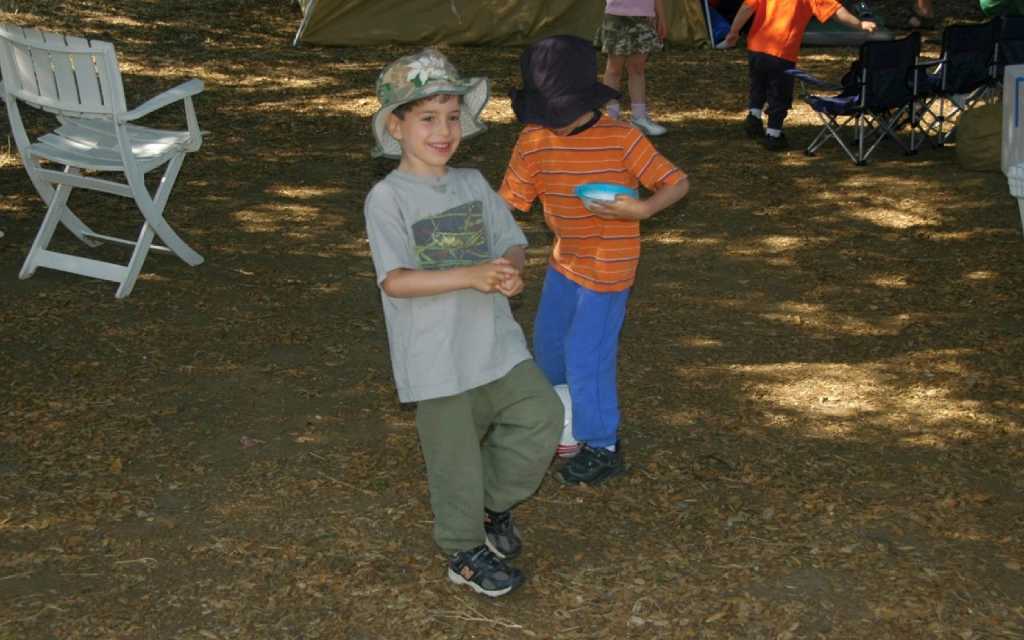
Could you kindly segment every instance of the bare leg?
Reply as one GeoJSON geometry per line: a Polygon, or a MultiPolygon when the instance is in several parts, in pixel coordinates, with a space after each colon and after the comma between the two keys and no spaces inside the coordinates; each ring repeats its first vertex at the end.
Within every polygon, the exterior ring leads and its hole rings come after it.
{"type": "Polygon", "coordinates": [[[656,136],[663,135],[667,130],[662,126],[651,121],[648,114],[646,100],[646,88],[645,67],[647,58],[647,54],[633,54],[626,59],[626,66],[629,77],[628,81],[631,104],[631,115],[632,123],[643,131],[647,136],[656,136]]]}
{"type": "Polygon", "coordinates": [[[628,80],[630,100],[633,105],[641,104],[646,105],[646,90],[645,67],[647,58],[647,54],[633,54],[625,58],[625,66],[628,73],[628,80]]]}
{"type": "MultiPolygon", "coordinates": [[[[603,79],[604,84],[616,90],[620,89],[623,73],[625,68],[626,56],[608,54],[605,71],[603,79]]],[[[620,106],[618,100],[613,100],[608,103],[607,111],[610,117],[618,119],[620,113],[620,106]]],[[[632,86],[632,80],[629,85],[632,86]]]]}

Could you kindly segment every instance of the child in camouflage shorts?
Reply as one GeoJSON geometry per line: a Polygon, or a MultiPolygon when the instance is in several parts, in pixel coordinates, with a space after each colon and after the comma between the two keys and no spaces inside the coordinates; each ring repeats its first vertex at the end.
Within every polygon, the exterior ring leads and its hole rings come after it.
{"type": "MultiPolygon", "coordinates": [[[[606,8],[602,24],[595,38],[594,45],[608,55],[603,83],[615,90],[619,90],[624,71],[628,73],[628,81],[631,106],[631,122],[649,136],[659,136],[666,133],[665,127],[653,122],[648,115],[646,99],[646,61],[650,54],[663,49],[663,41],[667,34],[667,22],[663,0],[606,0],[606,8]]],[[[607,115],[615,119],[620,118],[620,106],[617,100],[612,100],[606,107],[607,115]]]]}

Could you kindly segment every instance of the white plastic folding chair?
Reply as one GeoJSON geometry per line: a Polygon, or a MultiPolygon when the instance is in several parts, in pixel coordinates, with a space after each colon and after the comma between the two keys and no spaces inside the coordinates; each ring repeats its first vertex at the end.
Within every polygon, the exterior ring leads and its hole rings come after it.
{"type": "Polygon", "coordinates": [[[172,253],[192,267],[204,261],[164,219],[164,210],[186,154],[198,150],[203,142],[192,99],[203,90],[203,82],[194,78],[128,111],[113,44],[8,24],[0,25],[0,69],[5,89],[4,95],[12,133],[29,177],[48,209],[19,275],[23,279],[30,277],[39,266],[119,283],[116,298],[129,296],[149,250],[172,253]],[[95,233],[67,205],[73,188],[93,190],[133,199],[142,217],[142,225],[134,241],[95,233]],[[108,242],[135,247],[126,265],[53,251],[48,247],[59,223],[89,247],[108,242]],[[137,120],[175,102],[183,102],[187,131],[170,131],[131,124],[137,120]],[[28,136],[18,105],[24,104],[55,114],[58,127],[32,141],[28,136]],[[155,193],[151,194],[145,183],[146,173],[165,166],[155,193]],[[164,245],[152,244],[156,236],[164,245]]]}

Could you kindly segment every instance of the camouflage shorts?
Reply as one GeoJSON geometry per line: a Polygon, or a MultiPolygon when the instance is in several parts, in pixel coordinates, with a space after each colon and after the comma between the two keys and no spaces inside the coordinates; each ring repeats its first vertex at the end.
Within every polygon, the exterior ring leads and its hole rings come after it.
{"type": "Polygon", "coordinates": [[[652,18],[610,15],[606,14],[594,40],[594,45],[606,54],[616,55],[647,54],[663,49],[663,44],[656,31],[652,18]]]}

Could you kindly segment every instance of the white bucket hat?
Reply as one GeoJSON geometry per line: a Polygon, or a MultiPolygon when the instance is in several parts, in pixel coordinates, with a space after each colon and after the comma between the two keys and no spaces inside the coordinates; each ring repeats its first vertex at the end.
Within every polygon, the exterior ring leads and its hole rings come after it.
{"type": "Polygon", "coordinates": [[[376,93],[381,106],[372,119],[372,128],[376,143],[371,155],[376,157],[400,158],[402,151],[399,142],[389,133],[386,125],[388,116],[401,105],[434,95],[447,94],[463,96],[463,107],[460,118],[463,138],[467,138],[482,132],[487,126],[478,119],[489,98],[489,81],[484,77],[461,79],[453,65],[439,52],[431,47],[414,54],[400,58],[383,69],[376,83],[376,93]]]}

